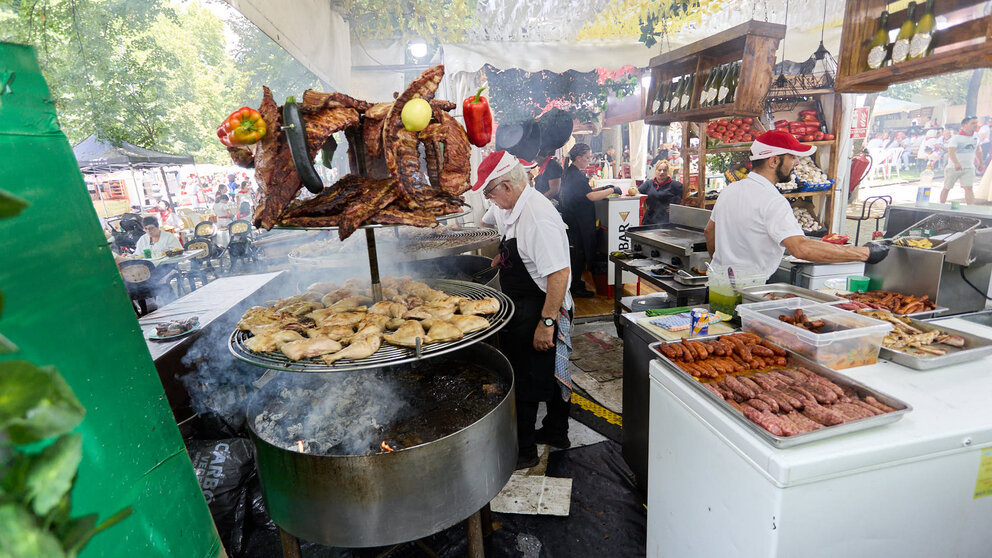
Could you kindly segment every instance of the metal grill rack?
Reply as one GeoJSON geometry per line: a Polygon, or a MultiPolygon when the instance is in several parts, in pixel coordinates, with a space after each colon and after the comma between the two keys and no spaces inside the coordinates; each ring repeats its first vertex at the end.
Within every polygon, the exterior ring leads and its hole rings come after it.
{"type": "MultiPolygon", "coordinates": [[[[275,225],[272,229],[289,230],[337,230],[339,226],[295,226],[275,225]]],[[[434,217],[438,222],[442,222],[466,216],[472,211],[470,209],[454,213],[439,215],[434,217]]],[[[360,229],[379,229],[394,228],[409,225],[398,225],[390,224],[386,225],[380,224],[367,224],[357,227],[360,229]]]]}
{"type": "Polygon", "coordinates": [[[250,332],[235,330],[230,337],[230,350],[235,357],[247,363],[269,369],[291,372],[318,373],[351,371],[397,365],[445,354],[460,349],[489,337],[507,324],[514,311],[513,301],[501,292],[486,286],[475,283],[450,280],[427,280],[429,285],[450,295],[476,299],[492,297],[500,301],[500,310],[495,314],[483,316],[491,323],[487,329],[467,334],[460,340],[448,342],[427,344],[423,345],[419,355],[414,349],[390,345],[384,341],[378,351],[371,356],[363,359],[342,359],[329,366],[318,358],[291,361],[280,352],[258,353],[249,350],[244,343],[252,336],[250,332]]]}
{"type": "MultiPolygon", "coordinates": [[[[460,254],[480,249],[498,241],[499,235],[496,229],[472,227],[457,229],[449,229],[442,232],[421,234],[409,240],[399,238],[377,237],[376,242],[379,247],[388,246],[393,252],[390,256],[390,261],[414,261],[460,254]]],[[[320,269],[329,269],[354,266],[355,258],[363,255],[361,251],[354,249],[325,255],[301,256],[291,253],[288,257],[290,263],[297,268],[320,269]]]]}

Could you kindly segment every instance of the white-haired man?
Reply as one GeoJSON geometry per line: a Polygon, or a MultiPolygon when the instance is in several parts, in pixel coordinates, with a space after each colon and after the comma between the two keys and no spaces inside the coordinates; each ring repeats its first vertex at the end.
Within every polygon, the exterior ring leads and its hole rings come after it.
{"type": "Polygon", "coordinates": [[[571,383],[566,366],[570,351],[570,326],[572,303],[568,290],[570,282],[569,249],[565,226],[559,214],[550,201],[528,185],[526,171],[517,158],[503,150],[487,155],[478,168],[478,179],[472,190],[482,190],[484,196],[491,204],[482,223],[498,228],[501,238],[499,254],[492,264],[500,268],[500,289],[514,301],[515,311],[509,323],[499,334],[500,348],[511,363],[515,373],[518,440],[519,450],[517,468],[531,467],[538,462],[536,443],[544,443],[563,448],[568,448],[568,414],[571,383]],[[546,402],[548,411],[540,430],[534,430],[540,401],[546,402]]]}

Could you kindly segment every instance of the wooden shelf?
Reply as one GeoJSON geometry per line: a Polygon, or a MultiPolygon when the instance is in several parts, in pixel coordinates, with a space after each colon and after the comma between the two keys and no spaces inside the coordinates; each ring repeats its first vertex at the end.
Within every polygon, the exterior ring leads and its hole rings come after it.
{"type": "MultiPolygon", "coordinates": [[[[942,0],[934,4],[934,16],[947,16],[958,23],[934,33],[935,50],[930,56],[866,71],[868,49],[882,11],[887,8],[888,0],[847,0],[841,42],[841,50],[835,87],[837,92],[852,93],[885,91],[890,85],[953,72],[992,66],[992,17],[984,16],[981,11],[986,0],[942,0]],[[956,17],[947,15],[959,12],[956,17]]],[[[898,28],[907,16],[906,9],[890,14],[888,25],[892,28],[898,28]]]]}
{"type": "Polygon", "coordinates": [[[665,125],[675,122],[699,122],[726,116],[759,116],[764,109],[764,98],[770,86],[777,48],[785,33],[784,25],[752,20],[699,41],[654,57],[650,62],[652,78],[643,109],[644,119],[647,124],[665,125]],[[698,108],[701,89],[712,71],[724,63],[741,61],[733,103],[698,108]],[[689,74],[695,75],[689,110],[656,114],[651,110],[660,87],[676,78],[689,74]]]}
{"type": "Polygon", "coordinates": [[[788,199],[796,199],[806,197],[817,197],[830,195],[832,192],[832,188],[830,189],[817,191],[805,192],[800,192],[786,193],[782,195],[788,199]]]}
{"type": "MultiPolygon", "coordinates": [[[[710,147],[706,148],[707,154],[750,151],[751,143],[743,145],[737,145],[725,147],[710,147]]],[[[817,146],[828,146],[832,147],[836,144],[837,140],[806,142],[799,142],[804,145],[817,146]]]]}

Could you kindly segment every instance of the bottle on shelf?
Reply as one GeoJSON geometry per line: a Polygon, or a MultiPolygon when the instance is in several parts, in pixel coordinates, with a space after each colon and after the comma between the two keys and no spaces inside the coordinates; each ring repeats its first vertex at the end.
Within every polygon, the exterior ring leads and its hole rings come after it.
{"type": "Polygon", "coordinates": [[[719,88],[725,74],[727,65],[723,64],[713,69],[714,78],[706,92],[706,106],[712,106],[716,104],[717,97],[719,88]]]}
{"type": "Polygon", "coordinates": [[[733,68],[729,91],[725,102],[729,104],[733,104],[736,97],[736,91],[739,81],[739,77],[740,67],[742,62],[739,61],[734,63],[733,68]]]}
{"type": "Polygon", "coordinates": [[[878,27],[871,39],[871,44],[868,45],[868,70],[876,70],[884,65],[889,56],[889,11],[883,11],[881,17],[878,18],[878,27]]]}
{"type": "Polygon", "coordinates": [[[919,18],[916,24],[915,32],[910,43],[909,52],[909,58],[914,59],[929,56],[932,52],[934,47],[933,40],[933,33],[935,32],[936,22],[933,12],[934,0],[927,0],[925,5],[924,12],[919,18]]]}
{"type": "Polygon", "coordinates": [[[714,105],[725,104],[729,90],[729,86],[733,71],[733,63],[728,63],[725,71],[722,76],[722,78],[717,89],[717,93],[716,98],[713,103],[714,105]]]}
{"type": "Polygon", "coordinates": [[[686,87],[682,94],[680,110],[684,111],[690,109],[695,76],[694,74],[689,74],[685,79],[686,83],[686,87]]]}
{"type": "Polygon", "coordinates": [[[701,108],[707,106],[707,93],[713,82],[716,72],[716,67],[711,68],[703,85],[700,89],[699,96],[699,101],[697,106],[701,108]]]}
{"type": "Polygon", "coordinates": [[[682,85],[681,80],[670,82],[668,94],[664,102],[662,109],[665,113],[673,111],[675,108],[675,99],[681,97],[678,97],[682,85]]]}
{"type": "Polygon", "coordinates": [[[910,44],[915,33],[916,25],[914,18],[914,14],[916,6],[916,2],[912,1],[908,5],[905,20],[900,28],[895,41],[893,44],[891,57],[893,63],[900,63],[906,60],[909,54],[910,44]]]}
{"type": "Polygon", "coordinates": [[[653,114],[657,114],[661,113],[664,101],[667,95],[668,83],[660,83],[658,87],[654,101],[652,102],[651,113],[653,114]]]}

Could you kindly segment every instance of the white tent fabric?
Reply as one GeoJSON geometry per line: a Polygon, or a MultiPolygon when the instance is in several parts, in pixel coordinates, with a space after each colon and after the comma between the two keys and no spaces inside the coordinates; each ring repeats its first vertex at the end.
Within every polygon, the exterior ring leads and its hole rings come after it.
{"type": "Polygon", "coordinates": [[[922,108],[921,104],[888,97],[879,95],[875,100],[875,104],[872,110],[873,116],[878,116],[912,111],[922,108]]]}
{"type": "Polygon", "coordinates": [[[339,91],[348,92],[351,87],[351,47],[349,26],[340,13],[331,8],[331,3],[326,0],[225,0],[238,10],[261,30],[313,73],[339,91]]]}

